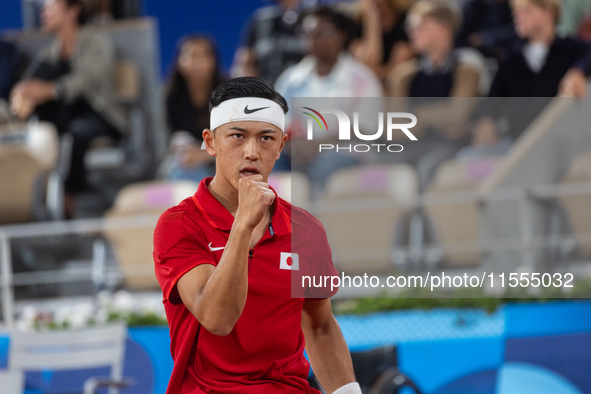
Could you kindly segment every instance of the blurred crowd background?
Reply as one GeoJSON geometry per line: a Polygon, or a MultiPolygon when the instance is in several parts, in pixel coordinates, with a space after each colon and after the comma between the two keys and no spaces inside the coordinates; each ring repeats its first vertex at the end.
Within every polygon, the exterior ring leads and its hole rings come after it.
{"type": "MultiPolygon", "coordinates": [[[[589,159],[586,120],[587,79],[591,72],[591,3],[578,0],[397,0],[240,2],[166,5],[148,0],[50,0],[0,3],[0,96],[0,224],[39,223],[7,235],[11,271],[27,274],[58,268],[74,270],[87,258],[123,272],[124,284],[153,289],[155,284],[151,268],[151,226],[133,230],[102,226],[109,221],[159,213],[192,193],[200,180],[215,173],[214,159],[201,149],[202,132],[209,124],[208,98],[217,85],[232,77],[257,76],[271,82],[292,106],[300,98],[344,98],[350,111],[381,108],[391,112],[413,112],[420,120],[413,130],[420,142],[406,143],[401,153],[319,153],[307,146],[297,107],[291,109],[287,132],[290,137],[269,181],[279,194],[319,215],[326,228],[339,269],[384,273],[398,269],[452,268],[552,270],[566,261],[585,260],[589,253],[590,216],[584,212],[586,193],[572,195],[563,188],[587,183],[589,175],[584,169],[589,159]],[[96,225],[101,237],[83,237],[80,229],[50,227],[64,219],[109,219],[96,225]],[[335,220],[326,209],[337,203],[349,214],[335,220]],[[78,241],[68,243],[49,237],[57,232],[78,241]],[[501,243],[516,238],[516,247],[501,243]],[[552,186],[550,191],[539,191],[539,186],[552,186]],[[527,210],[520,205],[524,192],[527,210]],[[359,212],[375,206],[372,214],[359,212]]],[[[33,295],[88,292],[84,286],[68,285],[70,290],[23,285],[31,282],[26,275],[16,294],[33,295]]],[[[339,143],[333,126],[319,136],[321,143],[339,143]]],[[[359,126],[366,134],[374,131],[364,118],[359,126]]],[[[582,264],[580,276],[588,276],[588,265],[582,264]]],[[[317,107],[337,101],[319,101],[317,107]]]]}
{"type": "MultiPolygon", "coordinates": [[[[587,79],[591,72],[591,3],[577,0],[403,0],[230,2],[219,5],[200,3],[167,5],[147,0],[50,0],[0,4],[0,68],[0,224],[30,223],[31,227],[8,227],[5,262],[17,275],[12,283],[18,297],[89,294],[87,271],[95,288],[158,289],[151,266],[152,224],[138,224],[140,215],[156,215],[193,193],[200,180],[215,173],[215,162],[201,147],[203,131],[209,124],[208,98],[217,85],[232,77],[257,76],[269,81],[291,104],[287,132],[290,138],[268,181],[285,198],[312,211],[324,222],[339,270],[385,274],[399,270],[420,271],[443,268],[500,271],[519,270],[549,272],[576,263],[577,278],[588,278],[591,219],[586,211],[589,152],[586,103],[587,79]],[[327,152],[319,154],[306,138],[298,107],[337,105],[342,98],[348,111],[412,112],[420,120],[413,130],[419,141],[407,141],[402,133],[386,143],[406,141],[402,152],[327,152]],[[93,224],[86,232],[72,225],[56,228],[65,218],[93,224]]],[[[339,144],[334,126],[317,135],[313,142],[339,144]]],[[[366,115],[358,125],[368,135],[376,130],[366,115]]]]}
{"type": "MultiPolygon", "coordinates": [[[[406,105],[422,115],[419,127],[426,129],[419,148],[410,147],[396,159],[416,165],[421,189],[427,188],[438,165],[457,154],[459,158],[504,154],[546,103],[525,115],[484,105],[468,118],[471,126],[449,130],[432,130],[444,113],[434,111],[433,98],[458,97],[523,97],[586,96],[586,77],[591,71],[590,18],[591,3],[572,0],[492,0],[448,1],[374,0],[329,2],[288,0],[260,4],[256,2],[228,3],[227,8],[204,4],[170,7],[147,1],[60,1],[2,4],[0,28],[26,27],[24,31],[8,31],[2,42],[1,96],[4,101],[2,121],[10,124],[35,119],[55,126],[63,149],[57,160],[63,183],[63,206],[54,206],[53,216],[69,218],[103,215],[121,186],[136,180],[158,179],[198,181],[214,172],[213,159],[200,150],[202,130],[208,126],[208,97],[212,90],[226,79],[239,76],[257,76],[268,80],[289,100],[294,97],[400,97],[423,98],[419,103],[406,105]],[[89,168],[115,169],[113,175],[104,170],[102,176],[88,173],[89,168]]],[[[358,162],[341,159],[342,163],[314,164],[302,169],[312,180],[313,191],[319,191],[332,171],[358,162]]],[[[289,147],[276,167],[276,171],[292,169],[289,147]]]]}
{"type": "MultiPolygon", "coordinates": [[[[0,28],[6,27],[1,43],[0,160],[0,223],[49,222],[64,219],[112,218],[159,212],[191,193],[202,178],[215,174],[215,160],[200,148],[209,117],[208,97],[216,86],[234,76],[258,76],[270,82],[291,104],[299,98],[347,98],[350,112],[380,108],[392,112],[413,112],[420,120],[413,130],[420,142],[405,143],[402,153],[317,153],[315,147],[307,147],[298,108],[291,108],[287,132],[290,137],[269,181],[280,194],[322,216],[319,207],[342,199],[365,198],[364,206],[372,206],[370,198],[383,198],[397,213],[376,211],[377,218],[384,217],[382,230],[377,230],[369,217],[338,223],[325,221],[337,263],[348,268],[341,260],[351,258],[359,270],[372,266],[359,257],[361,248],[379,250],[379,272],[411,265],[420,269],[437,266],[532,267],[567,257],[589,248],[585,235],[591,228],[577,195],[572,202],[555,190],[542,210],[541,197],[527,200],[533,204],[531,218],[524,216],[522,209],[482,204],[482,193],[505,188],[587,181],[577,170],[587,161],[584,122],[564,109],[550,109],[559,102],[573,104],[584,118],[587,78],[591,73],[591,3],[575,0],[404,0],[229,2],[224,6],[196,3],[172,6],[150,1],[58,0],[48,1],[3,2],[0,8],[0,28]],[[470,194],[468,203],[457,196],[455,210],[443,205],[433,207],[423,201],[450,192],[470,194]],[[559,135],[574,148],[559,148],[553,156],[544,155],[544,135],[559,135]],[[502,257],[496,237],[520,238],[513,256],[502,257]],[[568,118],[571,137],[557,129],[562,118],[568,118]],[[527,247],[528,238],[541,237],[542,246],[527,247]],[[364,229],[365,238],[356,235],[354,223],[364,229]],[[554,236],[565,236],[551,245],[546,240],[554,236]],[[383,103],[367,104],[370,98],[382,98],[383,103]],[[498,249],[490,253],[487,242],[498,249]]],[[[146,230],[143,243],[118,240],[132,233],[123,231],[110,237],[105,249],[114,250],[120,265],[135,254],[137,263],[149,268],[151,241],[146,230]]],[[[37,251],[28,240],[13,240],[15,271],[37,271],[49,253],[44,244],[37,251]]],[[[59,246],[56,253],[71,257],[92,249],[82,242],[59,246]]],[[[325,143],[338,143],[334,126],[318,138],[325,143]]],[[[374,133],[367,114],[359,125],[363,133],[374,133]]]]}
{"type": "MultiPolygon", "coordinates": [[[[452,302],[421,290],[399,291],[389,298],[353,299],[384,296],[378,288],[340,289],[334,304],[336,313],[365,313],[396,309],[454,306],[494,309],[505,302],[491,297],[584,298],[591,294],[591,114],[587,97],[591,63],[591,1],[587,0],[248,0],[208,1],[109,0],[0,0],[0,286],[4,328],[16,327],[23,332],[86,327],[121,320],[130,326],[165,325],[152,258],[152,236],[157,215],[194,193],[200,180],[215,173],[215,161],[200,149],[203,129],[209,127],[209,95],[220,83],[238,76],[258,76],[272,83],[290,104],[288,142],[268,181],[280,196],[313,212],[325,226],[337,269],[351,275],[444,272],[451,274],[572,273],[575,290],[544,286],[534,289],[491,286],[455,294],[452,302]],[[341,144],[332,126],[315,132],[314,146],[306,140],[300,107],[320,108],[333,105],[350,113],[368,111],[411,112],[417,116],[416,143],[401,135],[378,143],[404,145],[403,152],[317,152],[318,143],[341,144]]],[[[490,315],[479,310],[439,311],[338,317],[354,357],[358,379],[369,393],[415,392],[436,393],[591,393],[589,351],[591,324],[588,303],[574,301],[548,306],[510,305],[490,315]]],[[[139,377],[126,393],[163,393],[171,367],[167,329],[128,331],[116,326],[83,334],[78,338],[116,338],[110,357],[87,365],[114,365],[110,373],[139,377]]],[[[88,375],[49,374],[48,369],[68,367],[24,356],[33,337],[8,335],[13,341],[10,350],[0,331],[0,383],[6,378],[3,368],[17,371],[14,387],[22,387],[24,370],[27,392],[78,392],[88,375]]],[[[46,336],[37,340],[40,345],[66,344],[70,338],[46,336]]],[[[364,134],[375,134],[373,123],[361,118],[358,125],[364,134]]]]}

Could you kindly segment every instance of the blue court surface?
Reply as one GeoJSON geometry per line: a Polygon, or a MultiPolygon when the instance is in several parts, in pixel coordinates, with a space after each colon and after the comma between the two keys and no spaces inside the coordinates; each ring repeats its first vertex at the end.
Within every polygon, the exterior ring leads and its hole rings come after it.
{"type": "MultiPolygon", "coordinates": [[[[491,314],[478,310],[439,309],[426,311],[400,311],[358,316],[337,316],[343,332],[352,352],[393,344],[397,345],[399,368],[414,381],[425,394],[591,394],[591,301],[557,301],[543,304],[510,304],[491,314]]],[[[148,327],[144,328],[130,328],[125,357],[125,375],[135,378],[136,385],[120,393],[164,394],[172,366],[169,349],[170,341],[166,327],[148,327]]],[[[26,377],[27,393],[75,393],[81,387],[81,383],[89,376],[108,375],[108,369],[53,372],[49,371],[31,371],[26,377]]],[[[0,370],[7,367],[9,338],[0,337],[0,370]]]]}

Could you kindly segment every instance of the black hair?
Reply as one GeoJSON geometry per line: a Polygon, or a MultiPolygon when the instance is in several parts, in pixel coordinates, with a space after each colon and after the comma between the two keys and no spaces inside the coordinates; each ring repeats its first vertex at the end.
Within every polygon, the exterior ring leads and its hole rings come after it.
{"type": "Polygon", "coordinates": [[[345,35],[345,48],[348,48],[354,38],[358,33],[359,28],[352,18],[328,6],[317,6],[303,13],[302,18],[309,16],[314,16],[322,19],[328,22],[345,35]]]}
{"type": "Polygon", "coordinates": [[[205,42],[209,45],[215,60],[215,70],[212,82],[212,89],[220,85],[225,80],[224,73],[222,72],[220,59],[215,39],[210,35],[203,33],[194,33],[181,37],[177,44],[172,71],[170,74],[167,90],[168,95],[181,91],[188,91],[187,83],[184,77],[180,72],[178,63],[182,48],[185,43],[196,41],[201,41],[205,42]]]}
{"type": "Polygon", "coordinates": [[[63,0],[68,8],[79,7],[79,11],[78,15],[77,20],[78,25],[81,26],[85,25],[88,20],[90,16],[89,8],[88,3],[84,0],[63,0]]]}
{"type": "Polygon", "coordinates": [[[209,111],[218,106],[223,102],[234,98],[253,97],[263,98],[271,100],[275,102],[282,107],[284,113],[288,113],[288,106],[284,97],[276,91],[270,83],[260,78],[252,77],[239,77],[227,81],[219,85],[212,93],[209,102],[209,111]]]}

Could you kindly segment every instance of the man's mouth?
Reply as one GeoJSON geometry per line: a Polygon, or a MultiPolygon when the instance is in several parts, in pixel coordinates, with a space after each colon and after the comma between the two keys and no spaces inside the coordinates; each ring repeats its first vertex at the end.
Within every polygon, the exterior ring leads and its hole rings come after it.
{"type": "Polygon", "coordinates": [[[247,167],[240,170],[240,175],[246,177],[259,174],[259,170],[253,167],[247,167]]]}

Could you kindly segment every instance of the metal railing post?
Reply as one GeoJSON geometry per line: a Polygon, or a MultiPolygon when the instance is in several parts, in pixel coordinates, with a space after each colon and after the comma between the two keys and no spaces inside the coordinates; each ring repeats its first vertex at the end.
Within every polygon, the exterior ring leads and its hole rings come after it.
{"type": "Polygon", "coordinates": [[[13,283],[12,266],[10,244],[9,238],[6,234],[0,233],[0,266],[1,278],[0,285],[2,289],[2,301],[4,324],[7,327],[12,327],[14,324],[14,294],[13,283]]]}
{"type": "Polygon", "coordinates": [[[533,216],[531,202],[528,197],[527,192],[525,192],[518,198],[520,220],[521,244],[521,248],[522,264],[526,266],[530,271],[535,269],[535,265],[534,240],[534,231],[532,227],[533,216]]]}

